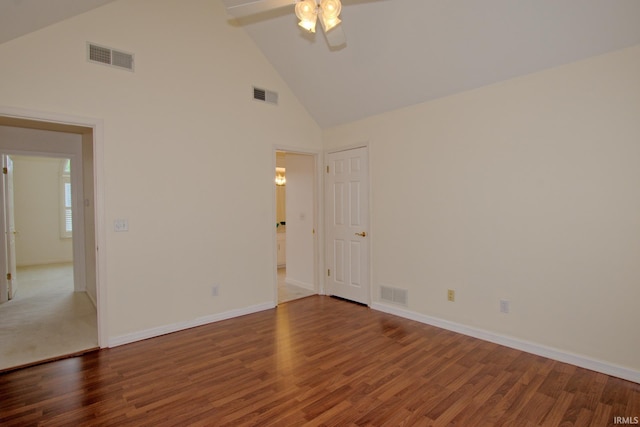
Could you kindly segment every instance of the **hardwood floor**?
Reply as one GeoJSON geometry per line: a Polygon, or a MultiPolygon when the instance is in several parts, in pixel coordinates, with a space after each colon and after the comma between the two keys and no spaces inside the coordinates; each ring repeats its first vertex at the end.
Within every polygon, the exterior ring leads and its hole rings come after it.
{"type": "Polygon", "coordinates": [[[614,417],[640,417],[640,385],[397,317],[329,297],[313,296],[281,305],[274,309],[111,349],[10,372],[0,375],[0,426],[46,425],[51,426],[85,425],[226,426],[252,425],[269,426],[326,425],[419,426],[601,426],[614,425],[614,417]]]}

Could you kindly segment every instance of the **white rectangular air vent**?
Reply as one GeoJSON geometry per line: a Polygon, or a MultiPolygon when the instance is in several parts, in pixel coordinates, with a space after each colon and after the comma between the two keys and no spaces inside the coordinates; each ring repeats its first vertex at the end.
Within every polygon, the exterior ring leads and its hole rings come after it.
{"type": "Polygon", "coordinates": [[[406,306],[408,305],[408,290],[386,286],[380,286],[380,298],[382,301],[394,303],[406,306]]]}
{"type": "Polygon", "coordinates": [[[87,43],[87,58],[89,62],[98,63],[132,71],[134,70],[134,55],[129,53],[124,52],[91,43],[87,43]]]}
{"type": "Polygon", "coordinates": [[[278,104],[278,92],[269,91],[264,89],[258,88],[254,86],[253,89],[253,99],[256,100],[276,105],[278,104]]]}

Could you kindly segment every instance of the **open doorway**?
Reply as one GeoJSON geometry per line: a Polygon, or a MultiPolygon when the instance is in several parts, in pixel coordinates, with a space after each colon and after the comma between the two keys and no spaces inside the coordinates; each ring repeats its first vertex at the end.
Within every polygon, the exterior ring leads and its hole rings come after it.
{"type": "MultiPolygon", "coordinates": [[[[76,354],[98,348],[97,297],[95,258],[95,227],[93,217],[93,144],[92,129],[52,125],[56,130],[45,129],[48,125],[14,119],[0,119],[0,149],[4,157],[11,160],[13,176],[12,206],[7,206],[4,196],[2,210],[6,218],[9,211],[14,218],[14,244],[11,248],[2,242],[5,259],[13,258],[16,265],[12,299],[0,305],[0,337],[3,343],[0,353],[0,371],[76,354]]],[[[3,271],[10,268],[5,262],[3,271]]]]}
{"type": "Polygon", "coordinates": [[[277,298],[278,304],[313,295],[318,293],[316,274],[317,233],[316,170],[316,155],[276,150],[275,184],[277,269],[277,298]]]}
{"type": "MultiPolygon", "coordinates": [[[[5,217],[10,217],[13,237],[11,255],[15,260],[17,273],[9,297],[13,299],[28,291],[24,290],[25,281],[22,273],[48,270],[48,266],[61,271],[68,270],[66,284],[70,292],[74,292],[73,263],[73,223],[71,167],[71,158],[54,156],[5,155],[11,165],[10,194],[10,202],[5,201],[5,217]]],[[[28,274],[33,279],[41,274],[28,274]]]]}

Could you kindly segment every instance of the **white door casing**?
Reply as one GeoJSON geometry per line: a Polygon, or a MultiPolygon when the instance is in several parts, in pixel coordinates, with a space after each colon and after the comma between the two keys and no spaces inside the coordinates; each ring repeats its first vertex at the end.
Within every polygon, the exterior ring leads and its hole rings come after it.
{"type": "Polygon", "coordinates": [[[368,147],[351,149],[327,154],[327,169],[325,185],[326,201],[325,219],[327,226],[327,294],[369,305],[370,301],[369,264],[369,187],[368,160],[368,147]]]}
{"type": "MultiPolygon", "coordinates": [[[[94,236],[89,246],[92,253],[90,273],[94,278],[95,301],[97,307],[98,341],[100,348],[107,348],[109,339],[106,304],[108,293],[106,279],[106,251],[97,249],[106,247],[106,226],[104,204],[104,123],[103,119],[78,116],[11,107],[0,105],[0,119],[10,120],[23,120],[36,121],[43,126],[43,129],[58,130],[59,125],[83,128],[82,132],[83,144],[90,145],[91,150],[87,158],[83,160],[90,164],[90,175],[87,179],[87,189],[90,193],[90,197],[93,227],[90,231],[94,236]]],[[[13,149],[19,150],[23,149],[22,145],[13,149]]],[[[7,126],[12,127],[11,122],[7,126]]],[[[39,148],[33,151],[41,151],[39,148]]],[[[0,233],[1,239],[4,233],[0,233]]],[[[72,164],[72,168],[77,169],[72,164]]],[[[80,207],[84,207],[81,202],[80,207]]],[[[0,261],[0,266],[4,264],[0,261]]]]}
{"type": "Polygon", "coordinates": [[[1,302],[12,299],[15,295],[18,285],[17,276],[15,242],[15,236],[17,232],[15,228],[14,210],[13,179],[13,162],[8,155],[2,154],[3,179],[3,183],[2,187],[3,191],[2,197],[4,216],[4,239],[2,243],[3,251],[5,254],[4,266],[1,279],[4,285],[1,287],[2,297],[1,302]]]}

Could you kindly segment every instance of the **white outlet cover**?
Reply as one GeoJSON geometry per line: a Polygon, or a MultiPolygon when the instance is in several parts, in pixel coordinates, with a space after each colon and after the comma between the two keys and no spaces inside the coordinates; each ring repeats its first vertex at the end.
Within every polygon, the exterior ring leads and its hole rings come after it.
{"type": "Polygon", "coordinates": [[[117,232],[127,232],[128,230],[128,220],[126,219],[116,219],[114,222],[114,231],[117,232]]]}
{"type": "Polygon", "coordinates": [[[507,300],[501,299],[500,302],[500,312],[503,313],[509,313],[510,309],[509,301],[507,300]]]}

